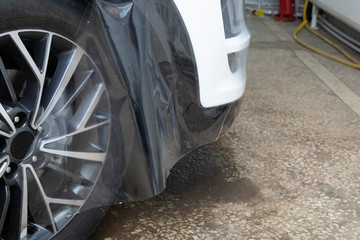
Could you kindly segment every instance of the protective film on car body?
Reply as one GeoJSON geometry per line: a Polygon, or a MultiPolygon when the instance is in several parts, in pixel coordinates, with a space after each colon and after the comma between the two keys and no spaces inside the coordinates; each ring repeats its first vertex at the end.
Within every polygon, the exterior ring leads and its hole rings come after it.
{"type": "MultiPolygon", "coordinates": [[[[126,95],[122,96],[116,91],[111,91],[110,98],[112,112],[112,130],[108,156],[101,175],[93,192],[83,209],[104,205],[132,201],[151,197],[160,193],[164,190],[171,167],[183,156],[190,151],[215,140],[223,130],[230,126],[237,111],[238,103],[214,108],[205,109],[200,106],[198,93],[196,64],[188,34],[174,3],[170,1],[153,0],[149,1],[111,1],[97,0],[93,6],[89,18],[91,22],[85,25],[85,33],[92,32],[94,23],[101,24],[102,38],[101,44],[97,46],[99,52],[106,52],[106,58],[113,64],[108,89],[116,89],[112,85],[118,86],[126,95]]],[[[99,42],[99,33],[89,35],[87,42],[94,37],[99,42]]],[[[106,73],[110,72],[104,69],[106,73]]]]}
{"type": "MultiPolygon", "coordinates": [[[[36,189],[27,196],[33,200],[30,209],[51,208],[50,212],[60,208],[56,206],[67,204],[74,207],[68,211],[70,217],[77,212],[99,207],[143,199],[159,194],[163,191],[171,168],[181,157],[193,150],[218,138],[220,134],[230,127],[237,113],[240,101],[218,107],[204,108],[199,104],[196,63],[189,37],[180,15],[172,1],[158,0],[136,0],[132,1],[118,0],[95,0],[86,3],[81,14],[81,21],[74,41],[85,53],[78,66],[82,71],[76,72],[69,84],[73,84],[69,91],[81,89],[87,75],[91,76],[91,86],[78,103],[66,94],[58,98],[58,111],[52,114],[60,113],[63,106],[71,105],[75,109],[84,109],[90,114],[77,116],[77,110],[67,111],[73,118],[65,118],[61,123],[62,127],[54,130],[57,134],[67,132],[60,138],[45,138],[39,146],[39,151],[44,151],[53,156],[49,159],[47,169],[54,172],[53,179],[59,174],[63,177],[59,188],[54,187],[51,197],[47,192],[51,190],[37,188],[42,181],[46,181],[42,171],[34,171],[30,165],[24,165],[22,176],[36,189]],[[41,194],[46,197],[38,198],[41,194]]],[[[52,121],[47,126],[51,127],[52,121]]],[[[50,217],[49,224],[53,221],[50,217]]]]}

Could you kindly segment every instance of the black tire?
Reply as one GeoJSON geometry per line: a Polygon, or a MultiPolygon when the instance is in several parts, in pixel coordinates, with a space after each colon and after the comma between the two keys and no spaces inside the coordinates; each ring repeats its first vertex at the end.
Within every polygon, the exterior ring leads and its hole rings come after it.
{"type": "Polygon", "coordinates": [[[56,240],[61,240],[65,239],[78,240],[84,240],[88,239],[91,234],[99,224],[102,220],[106,213],[109,207],[104,207],[100,208],[97,208],[83,212],[75,216],[71,222],[61,231],[51,239],[56,240]]]}
{"type": "MultiPolygon", "coordinates": [[[[74,40],[81,20],[87,8],[88,1],[38,0],[16,0],[14,1],[6,1],[1,4],[0,13],[0,35],[9,31],[23,29],[38,29],[53,32],[71,40],[74,40]]],[[[104,216],[107,210],[107,206],[102,208],[97,208],[76,214],[63,228],[52,237],[54,239],[87,239],[95,228],[100,222],[104,216]]],[[[8,235],[0,235],[4,238],[9,238],[8,235]]],[[[0,55],[2,50],[0,44],[0,55]]],[[[0,159],[1,157],[1,150],[0,152],[0,159]]]]}

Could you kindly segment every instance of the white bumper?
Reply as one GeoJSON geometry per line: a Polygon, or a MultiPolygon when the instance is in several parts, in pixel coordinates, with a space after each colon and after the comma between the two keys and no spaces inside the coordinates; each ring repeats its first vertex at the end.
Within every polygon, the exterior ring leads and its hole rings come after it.
{"type": "Polygon", "coordinates": [[[246,79],[246,63],[247,51],[250,41],[250,34],[247,28],[243,8],[243,0],[233,1],[239,3],[233,7],[242,8],[238,11],[242,12],[241,31],[237,36],[226,39],[225,34],[221,4],[221,0],[174,0],[186,26],[192,43],[197,65],[199,84],[200,102],[202,106],[207,108],[225,104],[238,100],[243,94],[245,89],[246,79]],[[235,72],[231,71],[229,64],[228,56],[233,53],[237,53],[238,68],[235,72]]]}

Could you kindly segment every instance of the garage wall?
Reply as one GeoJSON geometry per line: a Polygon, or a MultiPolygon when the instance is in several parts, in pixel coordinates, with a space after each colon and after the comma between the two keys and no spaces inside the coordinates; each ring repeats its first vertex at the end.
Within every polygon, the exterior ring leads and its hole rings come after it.
{"type": "MultiPolygon", "coordinates": [[[[278,14],[279,12],[279,0],[245,0],[246,5],[246,9],[251,11],[252,10],[260,9],[264,10],[265,14],[271,15],[278,14]]],[[[304,4],[305,0],[293,0],[293,1],[295,8],[295,12],[296,12],[295,16],[302,16],[302,11],[304,4]]]]}
{"type": "Polygon", "coordinates": [[[247,0],[245,1],[246,5],[246,9],[251,11],[252,10],[260,9],[265,10],[265,14],[276,14],[278,13],[279,5],[279,1],[277,0],[247,0]]]}

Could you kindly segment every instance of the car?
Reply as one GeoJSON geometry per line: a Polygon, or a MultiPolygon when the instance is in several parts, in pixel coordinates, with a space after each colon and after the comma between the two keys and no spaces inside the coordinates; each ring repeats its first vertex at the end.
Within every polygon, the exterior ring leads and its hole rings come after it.
{"type": "Polygon", "coordinates": [[[157,195],[164,190],[170,170],[178,160],[188,153],[215,140],[231,126],[238,112],[246,81],[246,59],[250,38],[245,19],[243,0],[39,0],[2,0],[0,11],[0,233],[1,239],[86,239],[101,220],[110,205],[140,200],[157,195]]]}

